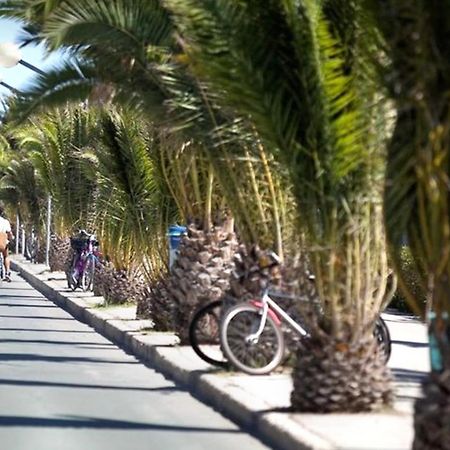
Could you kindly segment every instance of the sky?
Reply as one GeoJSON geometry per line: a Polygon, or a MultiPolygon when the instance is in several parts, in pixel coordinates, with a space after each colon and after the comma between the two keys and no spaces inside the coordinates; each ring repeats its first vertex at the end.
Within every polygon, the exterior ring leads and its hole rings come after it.
{"type": "MultiPolygon", "coordinates": [[[[47,55],[41,46],[30,46],[22,47],[22,59],[27,62],[43,70],[47,69],[58,64],[61,60],[60,54],[55,54],[47,55]]],[[[0,67],[0,80],[13,87],[19,90],[24,88],[31,83],[36,75],[33,71],[21,65],[6,69],[0,67]]],[[[19,22],[5,19],[0,19],[0,42],[12,42],[17,43],[21,32],[21,26],[19,22]]],[[[11,95],[11,92],[6,88],[0,85],[0,99],[11,95]]]]}

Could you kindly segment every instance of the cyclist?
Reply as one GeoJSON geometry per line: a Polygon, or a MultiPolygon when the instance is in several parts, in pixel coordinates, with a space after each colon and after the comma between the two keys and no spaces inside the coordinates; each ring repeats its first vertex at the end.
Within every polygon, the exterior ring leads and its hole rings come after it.
{"type": "Polygon", "coordinates": [[[3,279],[9,282],[11,281],[10,266],[9,254],[8,247],[9,242],[11,241],[13,237],[9,220],[5,217],[5,213],[4,209],[0,204],[0,251],[3,255],[3,259],[5,268],[5,274],[3,279]]]}

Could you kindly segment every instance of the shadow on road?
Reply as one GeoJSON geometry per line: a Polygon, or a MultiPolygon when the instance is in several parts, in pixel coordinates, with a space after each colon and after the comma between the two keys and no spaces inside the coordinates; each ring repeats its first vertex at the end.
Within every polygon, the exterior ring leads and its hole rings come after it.
{"type": "Polygon", "coordinates": [[[18,328],[2,327],[1,326],[0,331],[6,330],[4,331],[18,331],[41,332],[45,332],[66,333],[74,333],[89,334],[97,334],[95,330],[80,330],[58,329],[45,329],[35,328],[37,329],[31,328],[18,328]]]}
{"type": "Polygon", "coordinates": [[[0,317],[5,318],[11,318],[30,319],[41,319],[56,320],[61,321],[59,320],[74,321],[73,317],[62,317],[42,316],[30,316],[10,315],[0,314],[0,317]]]}
{"type": "Polygon", "coordinates": [[[0,355],[0,362],[5,361],[36,361],[55,362],[59,363],[61,362],[76,363],[80,362],[87,363],[116,364],[124,365],[135,364],[140,364],[138,360],[126,360],[122,361],[118,360],[112,360],[96,358],[80,357],[47,356],[47,355],[32,354],[14,353],[4,353],[0,355]]]}
{"type": "Polygon", "coordinates": [[[0,386],[10,385],[13,386],[36,387],[48,387],[67,388],[84,389],[107,390],[129,391],[152,392],[160,392],[164,391],[171,392],[186,392],[186,390],[175,386],[153,387],[125,386],[102,385],[92,384],[70,383],[55,382],[31,380],[25,380],[3,379],[0,378],[0,386]]]}
{"type": "MultiPolygon", "coordinates": [[[[29,291],[35,291],[35,289],[34,288],[25,286],[26,287],[15,287],[10,284],[3,283],[1,287],[3,287],[1,288],[8,291],[12,290],[29,291]]],[[[41,297],[44,298],[44,296],[41,297]]]]}
{"type": "MultiPolygon", "coordinates": [[[[41,295],[32,295],[28,294],[20,295],[13,295],[9,294],[5,295],[4,294],[0,294],[0,299],[37,299],[47,303],[50,301],[41,295]]],[[[2,301],[1,305],[6,305],[2,301]]],[[[14,306],[17,303],[13,303],[14,306]]]]}
{"type": "Polygon", "coordinates": [[[244,432],[235,428],[220,428],[189,426],[184,426],[164,424],[146,423],[136,422],[124,420],[117,420],[76,416],[64,416],[60,418],[46,418],[19,416],[0,416],[0,427],[10,427],[14,426],[25,427],[45,427],[78,428],[101,429],[142,430],[176,431],[184,433],[194,432],[211,433],[223,433],[244,434],[244,432]]]}
{"type": "Polygon", "coordinates": [[[59,345],[80,346],[84,348],[92,348],[105,350],[112,349],[118,349],[115,345],[111,343],[106,343],[82,341],[59,341],[55,340],[33,339],[11,339],[0,339],[0,343],[23,343],[40,344],[59,345]]]}

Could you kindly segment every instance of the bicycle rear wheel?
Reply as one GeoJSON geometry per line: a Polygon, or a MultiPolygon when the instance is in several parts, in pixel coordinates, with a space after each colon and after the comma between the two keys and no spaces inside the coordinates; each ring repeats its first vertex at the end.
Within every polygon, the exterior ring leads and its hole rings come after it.
{"type": "Polygon", "coordinates": [[[263,330],[257,339],[248,339],[252,334],[256,333],[260,326],[262,318],[262,309],[248,304],[240,304],[231,308],[226,314],[221,324],[221,340],[223,351],[228,360],[238,369],[246,373],[253,375],[258,375],[267,374],[274,370],[281,362],[284,356],[285,347],[283,333],[279,325],[268,314],[263,330]]]}
{"type": "Polygon", "coordinates": [[[36,260],[38,248],[38,242],[37,237],[33,236],[29,236],[25,244],[25,254],[26,258],[32,262],[35,262],[36,260]]]}
{"type": "Polygon", "coordinates": [[[83,291],[86,292],[90,290],[93,290],[94,276],[95,272],[95,262],[93,257],[88,257],[82,274],[80,283],[83,291]]]}
{"type": "Polygon", "coordinates": [[[78,271],[76,270],[77,260],[77,256],[75,253],[72,257],[72,260],[69,268],[66,272],[66,277],[68,286],[71,290],[75,291],[78,286],[78,271]]]}
{"type": "Polygon", "coordinates": [[[207,304],[196,312],[193,317],[189,327],[189,338],[192,348],[199,357],[210,364],[220,367],[225,367],[229,364],[222,352],[220,345],[220,337],[219,333],[220,319],[220,310],[222,306],[222,301],[218,300],[207,304]]]}
{"type": "Polygon", "coordinates": [[[374,335],[385,357],[385,363],[389,360],[391,353],[391,347],[392,347],[389,329],[388,328],[384,320],[380,317],[376,320],[374,331],[374,335]]]}

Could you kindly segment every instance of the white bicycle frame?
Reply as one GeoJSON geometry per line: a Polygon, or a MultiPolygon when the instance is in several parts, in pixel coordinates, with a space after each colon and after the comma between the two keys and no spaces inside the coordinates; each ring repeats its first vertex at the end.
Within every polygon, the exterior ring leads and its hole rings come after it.
{"type": "Polygon", "coordinates": [[[262,311],[261,321],[258,329],[256,332],[251,334],[246,337],[246,341],[250,343],[256,343],[264,329],[269,311],[269,308],[276,313],[277,317],[281,317],[283,319],[299,334],[303,336],[308,335],[307,331],[302,327],[293,319],[271,298],[269,294],[268,289],[265,289],[261,298],[262,306],[257,305],[262,311]]]}

